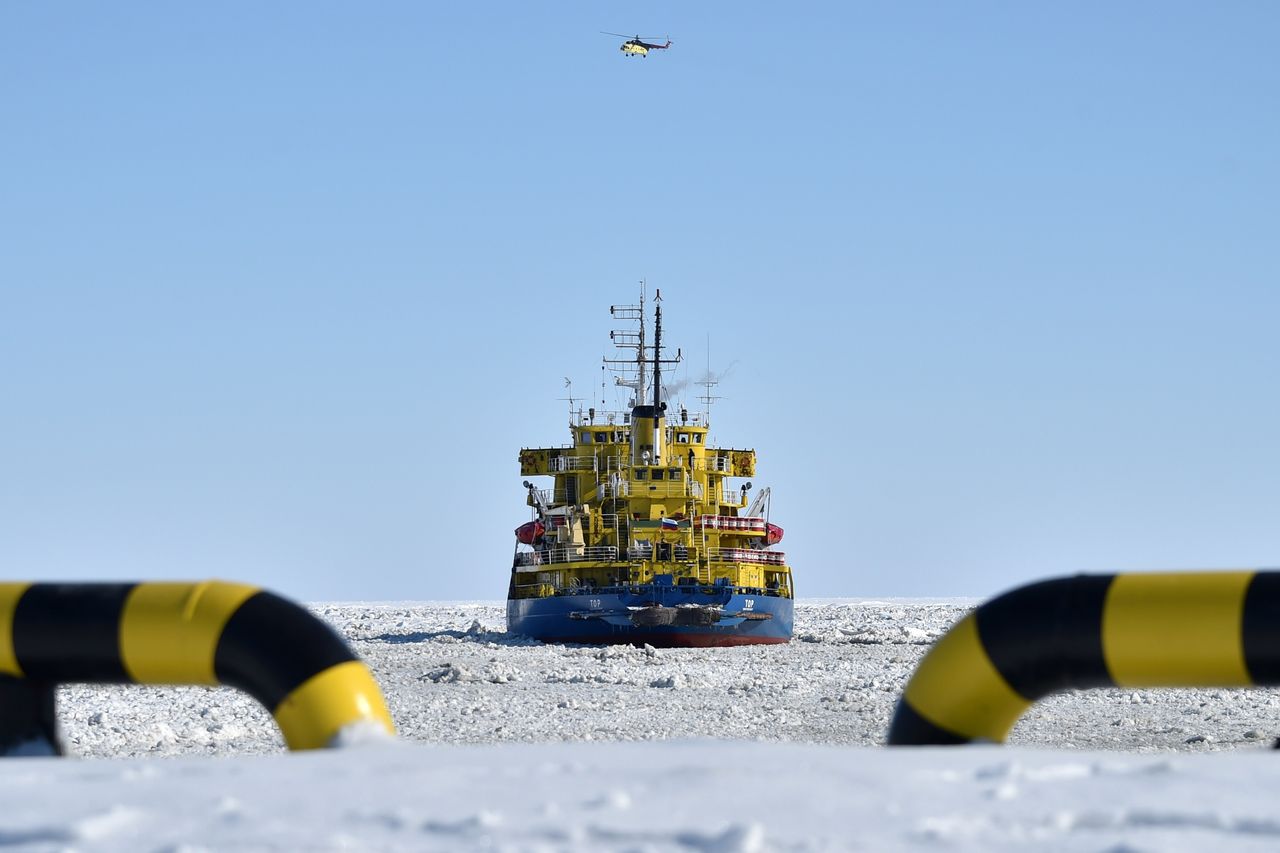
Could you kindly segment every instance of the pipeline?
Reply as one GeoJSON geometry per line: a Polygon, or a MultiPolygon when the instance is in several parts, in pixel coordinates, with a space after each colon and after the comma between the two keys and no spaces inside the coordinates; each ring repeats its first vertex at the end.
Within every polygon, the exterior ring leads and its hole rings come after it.
{"type": "Polygon", "coordinates": [[[370,723],[394,735],[394,725],[373,674],[328,625],[297,604],[253,586],[219,581],[104,584],[56,584],[0,583],[0,754],[33,742],[46,744],[52,753],[62,754],[55,718],[54,687],[66,683],[228,685],[247,692],[271,712],[290,750],[330,747],[339,733],[351,724],[370,723]]]}
{"type": "Polygon", "coordinates": [[[888,730],[888,745],[950,745],[977,741],[1003,742],[1019,718],[1035,701],[1061,690],[1103,687],[1243,687],[1280,685],[1280,571],[1234,571],[1217,572],[1087,575],[1047,580],[1017,588],[985,603],[956,623],[925,655],[903,692],[888,730]]]}

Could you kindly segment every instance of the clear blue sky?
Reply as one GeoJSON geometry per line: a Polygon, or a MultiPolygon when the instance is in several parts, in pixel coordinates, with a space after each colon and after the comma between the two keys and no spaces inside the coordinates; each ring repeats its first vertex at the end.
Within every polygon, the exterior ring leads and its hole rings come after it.
{"type": "Polygon", "coordinates": [[[801,4],[653,3],[8,3],[0,6],[0,563],[14,580],[233,577],[307,600],[502,598],[517,524],[527,519],[517,451],[567,440],[563,376],[585,389],[598,380],[612,303],[633,302],[640,277],[663,291],[670,339],[696,364],[729,369],[713,424],[723,444],[756,447],[802,595],[988,595],[1035,578],[1072,572],[1280,564],[1277,321],[1280,314],[1280,6],[1269,2],[801,4]],[[671,36],[671,51],[627,61],[599,30],[671,36]]]}

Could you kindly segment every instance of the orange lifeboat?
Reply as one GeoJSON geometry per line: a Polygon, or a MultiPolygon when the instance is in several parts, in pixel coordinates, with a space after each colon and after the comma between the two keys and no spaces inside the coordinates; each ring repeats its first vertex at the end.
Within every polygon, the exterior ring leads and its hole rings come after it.
{"type": "Polygon", "coordinates": [[[766,523],[766,538],[765,536],[766,545],[772,545],[776,544],[782,540],[784,533],[783,527],[770,523],[766,523]]]}
{"type": "Polygon", "coordinates": [[[522,525],[514,530],[517,541],[523,544],[532,545],[545,534],[545,525],[539,520],[533,520],[522,525]]]}

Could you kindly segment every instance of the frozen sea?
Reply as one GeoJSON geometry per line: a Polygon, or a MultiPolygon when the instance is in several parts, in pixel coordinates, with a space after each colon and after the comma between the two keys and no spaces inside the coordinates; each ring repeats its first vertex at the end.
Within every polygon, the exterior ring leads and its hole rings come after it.
{"type": "Polygon", "coordinates": [[[842,599],[799,602],[791,644],[706,650],[544,645],[507,635],[501,602],[316,604],[311,609],[341,632],[374,670],[401,736],[318,753],[288,754],[268,713],[234,689],[67,686],[59,689],[59,717],[70,758],[0,761],[0,848],[19,850],[406,850],[559,851],[1092,850],[1280,850],[1280,815],[1269,782],[1280,781],[1280,754],[1268,748],[1280,728],[1276,690],[1095,690],[1058,695],[1036,705],[1016,727],[1007,746],[889,749],[881,746],[896,700],[922,654],[975,601],[842,599]]]}

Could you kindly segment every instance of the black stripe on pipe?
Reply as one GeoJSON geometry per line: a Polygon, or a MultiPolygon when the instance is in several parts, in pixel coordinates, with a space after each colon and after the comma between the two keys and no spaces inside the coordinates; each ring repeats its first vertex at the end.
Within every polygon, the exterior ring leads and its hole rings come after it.
{"type": "Polygon", "coordinates": [[[925,746],[936,745],[943,746],[968,744],[971,740],[934,724],[922,716],[904,699],[900,699],[890,724],[887,745],[925,746]]]}
{"type": "Polygon", "coordinates": [[[126,599],[137,584],[35,584],[27,590],[16,605],[13,618],[12,635],[15,655],[24,675],[31,680],[54,682],[131,683],[122,661],[120,650],[120,621],[126,599]]]}
{"type": "Polygon", "coordinates": [[[215,673],[220,682],[246,691],[274,713],[281,701],[305,681],[334,665],[357,659],[341,638],[325,623],[297,604],[264,590],[248,598],[226,622],[217,645],[214,662],[215,673]]]}
{"type": "Polygon", "coordinates": [[[1242,640],[1245,663],[1250,678],[1255,684],[1269,686],[1280,685],[1280,572],[1268,571],[1256,573],[1247,587],[1244,600],[1242,618],[1242,640]]]}
{"type": "Polygon", "coordinates": [[[47,748],[50,754],[60,755],[64,754],[56,720],[56,697],[54,684],[0,675],[0,756],[6,756],[21,748],[25,754],[39,754],[41,747],[47,748]]]}
{"type": "Polygon", "coordinates": [[[1063,689],[1110,686],[1114,683],[1106,667],[1102,643],[1102,620],[1106,597],[1115,575],[1081,575],[1035,583],[1008,592],[980,606],[975,614],[979,638],[994,666],[1013,689],[1025,699],[1033,701],[1063,689]]]}

